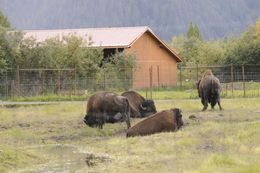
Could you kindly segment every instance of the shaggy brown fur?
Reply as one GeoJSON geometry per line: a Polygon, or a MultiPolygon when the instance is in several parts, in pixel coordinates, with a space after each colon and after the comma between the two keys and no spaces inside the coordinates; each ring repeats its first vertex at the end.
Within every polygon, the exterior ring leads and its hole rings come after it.
{"type": "Polygon", "coordinates": [[[217,102],[221,111],[222,109],[220,102],[220,95],[221,87],[219,79],[213,75],[212,71],[208,69],[209,70],[206,70],[201,80],[200,79],[197,83],[198,94],[201,99],[201,103],[203,104],[203,111],[207,109],[209,103],[210,103],[212,108],[213,110],[217,102]]]}
{"type": "Polygon", "coordinates": [[[87,110],[86,114],[84,118],[84,121],[88,126],[93,127],[97,127],[102,128],[104,123],[108,122],[110,123],[114,123],[120,121],[125,120],[128,128],[131,126],[130,123],[130,107],[127,98],[116,94],[117,93],[109,92],[100,92],[93,94],[89,99],[87,105],[87,110]]]}
{"type": "Polygon", "coordinates": [[[155,107],[154,102],[153,100],[147,100],[142,96],[135,91],[131,90],[123,93],[121,95],[127,98],[129,102],[131,111],[131,117],[135,118],[138,117],[138,118],[142,117],[146,117],[153,114],[157,112],[155,107]]]}
{"type": "Polygon", "coordinates": [[[161,132],[174,131],[178,130],[183,124],[181,110],[176,108],[174,109],[161,111],[161,112],[155,114],[140,122],[135,125],[127,130],[127,137],[139,136],[148,135],[161,132]]]}

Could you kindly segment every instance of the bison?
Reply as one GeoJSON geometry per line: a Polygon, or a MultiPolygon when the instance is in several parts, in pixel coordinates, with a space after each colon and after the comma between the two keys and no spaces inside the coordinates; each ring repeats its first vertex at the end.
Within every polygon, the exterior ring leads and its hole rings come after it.
{"type": "Polygon", "coordinates": [[[165,110],[155,114],[140,122],[135,125],[127,130],[127,134],[126,135],[127,137],[140,136],[148,135],[161,132],[175,131],[179,129],[183,124],[181,110],[177,108],[173,108],[175,109],[165,110]]]}
{"type": "Polygon", "coordinates": [[[129,102],[130,106],[131,113],[131,117],[136,118],[134,117],[139,118],[146,117],[153,114],[157,112],[155,105],[153,100],[147,100],[142,96],[135,91],[127,91],[121,94],[121,95],[127,98],[129,102]]]}
{"type": "Polygon", "coordinates": [[[101,129],[103,128],[103,126],[106,122],[109,123],[114,123],[116,122],[125,120],[127,125],[127,128],[130,128],[130,108],[129,103],[127,98],[112,92],[100,92],[93,94],[89,99],[87,105],[87,111],[83,121],[85,122],[85,124],[91,127],[97,127],[101,129]]]}
{"type": "Polygon", "coordinates": [[[218,102],[219,109],[222,110],[222,108],[220,102],[220,97],[221,87],[220,82],[218,78],[214,76],[211,70],[206,70],[206,71],[203,76],[202,79],[197,82],[197,86],[198,94],[201,99],[201,103],[203,104],[203,109],[201,110],[205,111],[207,108],[209,103],[211,104],[211,108],[214,109],[214,107],[218,102]]]}

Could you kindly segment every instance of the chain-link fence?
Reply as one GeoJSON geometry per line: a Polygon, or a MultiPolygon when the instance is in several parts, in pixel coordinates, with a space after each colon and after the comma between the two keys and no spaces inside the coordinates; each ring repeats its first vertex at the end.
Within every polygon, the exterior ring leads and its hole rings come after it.
{"type": "Polygon", "coordinates": [[[93,91],[108,90],[127,90],[131,88],[133,81],[133,76],[132,69],[127,69],[107,70],[97,73],[81,75],[85,73],[78,73],[76,69],[20,69],[19,67],[15,69],[8,69],[4,71],[0,72],[0,97],[9,97],[20,96],[25,97],[29,96],[48,95],[52,94],[59,95],[84,95],[87,90],[93,91]]]}
{"type": "Polygon", "coordinates": [[[0,81],[1,79],[0,87],[1,85],[0,93],[2,97],[19,96],[32,96],[46,94],[54,94],[52,93],[58,94],[64,92],[72,93],[74,91],[76,73],[75,69],[22,69],[16,68],[18,69],[8,69],[0,74],[0,81]]]}
{"type": "Polygon", "coordinates": [[[168,67],[164,69],[162,66],[150,66],[146,68],[140,68],[144,71],[139,71],[138,76],[134,76],[134,69],[121,68],[114,70],[105,70],[98,73],[88,74],[80,73],[75,69],[19,69],[19,66],[15,69],[9,69],[0,72],[0,98],[6,97],[5,98],[17,96],[25,97],[30,96],[47,95],[51,94],[60,95],[84,95],[88,91],[123,91],[131,89],[135,86],[145,86],[143,89],[149,90],[151,97],[157,93],[151,94],[151,92],[158,92],[164,90],[165,88],[173,90],[192,90],[196,94],[196,83],[201,77],[206,69],[210,69],[213,71],[214,75],[218,77],[222,85],[222,95],[232,95],[235,93],[245,97],[260,96],[260,65],[231,65],[233,64],[222,66],[203,66],[197,65],[192,67],[182,66],[179,63],[177,71],[168,67]],[[173,80],[176,75],[178,76],[177,83],[173,86],[174,81],[173,80]],[[168,85],[165,81],[169,81],[168,85]]]}
{"type": "Polygon", "coordinates": [[[239,94],[245,97],[260,96],[260,65],[244,64],[246,65],[237,65],[229,64],[231,65],[213,66],[202,66],[198,65],[194,66],[183,66],[179,65],[179,70],[178,79],[180,88],[185,89],[196,89],[196,82],[201,78],[204,73],[206,69],[210,69],[216,77],[218,77],[222,85],[222,95],[233,95],[234,93],[239,94]]]}

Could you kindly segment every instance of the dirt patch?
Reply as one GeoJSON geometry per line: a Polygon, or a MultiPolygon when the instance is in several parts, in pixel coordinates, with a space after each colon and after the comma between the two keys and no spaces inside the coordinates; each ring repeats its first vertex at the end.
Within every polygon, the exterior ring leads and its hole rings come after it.
{"type": "Polygon", "coordinates": [[[101,163],[107,162],[111,160],[109,157],[103,156],[98,156],[91,153],[92,154],[87,154],[87,157],[85,159],[86,164],[88,167],[92,167],[96,166],[101,163]]]}
{"type": "Polygon", "coordinates": [[[212,112],[208,112],[206,113],[202,113],[192,114],[188,116],[188,119],[192,121],[202,121],[215,120],[213,121],[218,120],[223,120],[225,116],[225,114],[224,113],[212,112]]]}

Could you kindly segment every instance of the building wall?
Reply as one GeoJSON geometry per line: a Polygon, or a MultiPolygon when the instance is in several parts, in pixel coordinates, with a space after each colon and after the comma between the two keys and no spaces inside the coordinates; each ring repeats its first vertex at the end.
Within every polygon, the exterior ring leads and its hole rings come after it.
{"type": "Polygon", "coordinates": [[[161,45],[149,32],[145,32],[130,48],[125,49],[125,52],[132,53],[136,54],[137,60],[137,67],[135,71],[134,70],[134,75],[133,88],[143,88],[153,86],[151,87],[166,86],[171,86],[176,85],[177,79],[177,66],[176,61],[172,54],[171,54],[164,48],[159,45],[161,45]]]}

